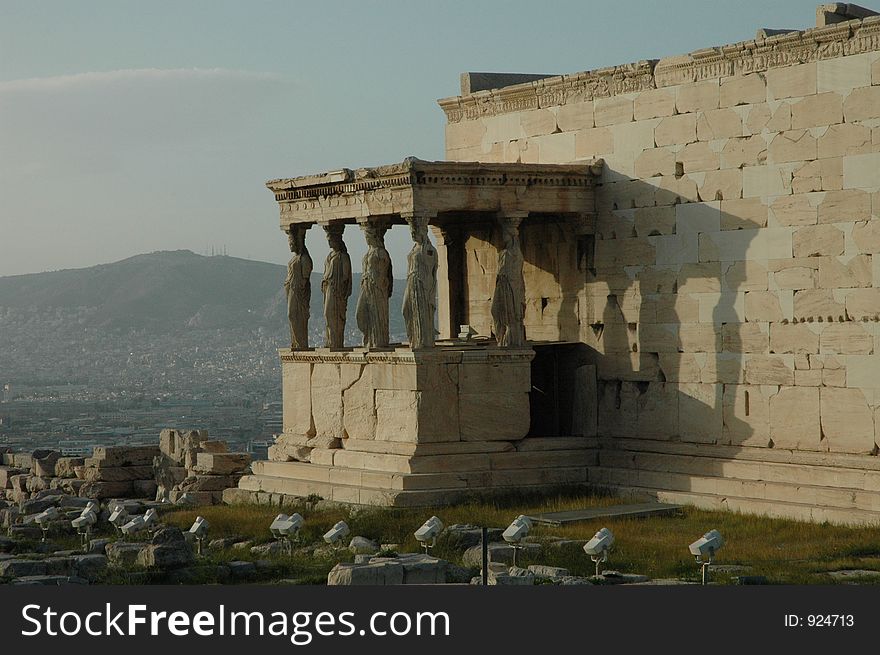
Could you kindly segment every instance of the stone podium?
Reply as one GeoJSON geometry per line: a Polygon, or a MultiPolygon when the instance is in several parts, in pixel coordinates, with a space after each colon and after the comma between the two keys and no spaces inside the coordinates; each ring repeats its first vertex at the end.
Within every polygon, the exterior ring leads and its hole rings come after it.
{"type": "Polygon", "coordinates": [[[291,496],[317,494],[326,499],[343,502],[403,506],[441,504],[500,488],[515,488],[585,481],[585,439],[526,438],[529,428],[530,363],[535,353],[530,348],[510,349],[449,344],[423,352],[401,348],[378,353],[355,348],[344,352],[319,349],[311,351],[281,350],[284,392],[284,432],[270,451],[270,461],[253,462],[254,475],[243,478],[239,489],[291,496]]]}

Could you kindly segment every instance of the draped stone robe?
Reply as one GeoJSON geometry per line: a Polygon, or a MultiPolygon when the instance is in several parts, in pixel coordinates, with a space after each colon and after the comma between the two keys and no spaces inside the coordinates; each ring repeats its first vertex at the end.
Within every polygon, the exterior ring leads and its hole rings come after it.
{"type": "Polygon", "coordinates": [[[434,314],[436,299],[437,252],[427,240],[415,243],[408,256],[408,269],[407,282],[403,304],[403,313],[411,349],[428,348],[434,345],[434,314]]]}
{"type": "Polygon", "coordinates": [[[363,270],[361,281],[361,289],[356,310],[356,319],[359,330],[363,333],[365,347],[382,348],[389,346],[389,299],[392,293],[393,280],[392,275],[392,263],[388,251],[383,247],[372,245],[364,256],[362,264],[363,270]]]}
{"type": "Polygon", "coordinates": [[[325,346],[332,348],[342,348],[344,344],[344,334],[348,299],[352,291],[352,277],[350,257],[345,250],[331,249],[325,262],[325,268],[322,283],[322,290],[324,297],[324,312],[326,324],[325,346]]]}
{"type": "Polygon", "coordinates": [[[293,255],[288,264],[287,274],[284,285],[288,306],[288,318],[290,329],[292,349],[304,349],[309,347],[308,340],[308,326],[310,315],[311,286],[310,281],[313,265],[311,258],[307,250],[303,248],[301,252],[293,255]]]}

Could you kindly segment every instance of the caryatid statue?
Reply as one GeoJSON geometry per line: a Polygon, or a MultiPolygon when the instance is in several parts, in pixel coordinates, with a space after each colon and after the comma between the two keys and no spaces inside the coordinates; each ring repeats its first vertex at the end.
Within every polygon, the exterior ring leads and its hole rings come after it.
{"type": "Polygon", "coordinates": [[[361,224],[368,248],[363,258],[360,294],[357,302],[356,319],[359,330],[363,333],[364,345],[369,348],[386,348],[389,344],[389,299],[392,293],[393,282],[391,258],[384,244],[385,226],[369,223],[361,224]]]}
{"type": "Polygon", "coordinates": [[[525,287],[523,275],[523,258],[519,238],[519,218],[502,219],[501,225],[503,242],[503,247],[499,254],[495,288],[491,308],[493,329],[498,345],[504,347],[522,347],[526,344],[524,323],[525,303],[525,287]]]}
{"type": "Polygon", "coordinates": [[[310,303],[311,291],[310,278],[313,267],[313,263],[305,244],[305,233],[309,226],[300,224],[290,224],[288,232],[288,241],[290,250],[293,254],[288,264],[287,274],[284,284],[288,306],[288,316],[291,338],[291,349],[308,349],[308,326],[310,315],[310,303]]]}
{"type": "Polygon", "coordinates": [[[344,344],[345,325],[348,299],[352,291],[352,274],[350,258],[342,238],[343,224],[331,224],[324,226],[330,248],[326,261],[322,281],[322,291],[324,299],[324,315],[326,324],[325,341],[325,346],[331,348],[342,348],[344,344]]]}
{"type": "Polygon", "coordinates": [[[414,244],[407,258],[408,265],[407,280],[402,309],[407,333],[411,348],[415,349],[432,347],[434,343],[434,315],[436,300],[436,288],[438,259],[437,252],[430,242],[428,235],[428,220],[426,216],[414,215],[407,218],[414,244]]]}

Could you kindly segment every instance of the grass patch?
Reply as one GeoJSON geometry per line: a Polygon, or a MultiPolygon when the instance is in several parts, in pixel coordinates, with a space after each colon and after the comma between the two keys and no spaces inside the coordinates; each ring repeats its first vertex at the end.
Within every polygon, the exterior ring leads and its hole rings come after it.
{"type": "MultiPolygon", "coordinates": [[[[616,544],[606,568],[661,578],[699,579],[699,571],[686,547],[709,529],[718,529],[726,539],[716,563],[752,566],[749,575],[763,575],[772,583],[799,584],[827,584],[833,581],[824,573],[840,569],[880,570],[880,527],[845,527],[686,508],[676,516],[586,521],[559,527],[536,524],[529,536],[545,546],[533,562],[567,568],[575,575],[591,575],[594,565],[582,551],[580,543],[552,546],[557,538],[584,542],[603,526],[614,531],[616,544]]],[[[205,507],[164,513],[163,520],[186,530],[199,514],[211,523],[210,538],[239,535],[258,543],[272,540],[268,526],[279,511],[298,511],[306,518],[300,543],[318,544],[323,533],[339,520],[347,521],[353,535],[362,535],[383,544],[399,544],[401,552],[416,552],[420,548],[412,533],[434,512],[447,524],[464,523],[504,528],[519,514],[572,510],[627,502],[615,497],[559,493],[539,496],[517,495],[435,509],[353,508],[310,510],[305,506],[267,507],[254,505],[205,507]]],[[[351,558],[344,552],[330,560],[297,557],[289,558],[297,574],[320,579],[338,560],[351,558]]],[[[461,553],[446,548],[442,540],[432,553],[459,564],[461,553]]],[[[212,556],[251,560],[250,552],[235,550],[212,556]]],[[[713,579],[722,583],[731,582],[735,574],[714,573],[713,579]]]]}

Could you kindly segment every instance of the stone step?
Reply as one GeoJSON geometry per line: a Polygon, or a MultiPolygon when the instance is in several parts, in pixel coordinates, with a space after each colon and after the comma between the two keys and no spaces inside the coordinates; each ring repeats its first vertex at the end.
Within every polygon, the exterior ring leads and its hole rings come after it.
{"type": "Polygon", "coordinates": [[[329,450],[323,449],[314,449],[311,455],[313,463],[344,468],[396,473],[457,473],[471,471],[485,471],[515,468],[545,468],[595,465],[597,456],[595,450],[586,449],[522,452],[518,451],[451,455],[405,456],[351,451],[344,449],[329,450]]]}
{"type": "Polygon", "coordinates": [[[629,438],[598,438],[599,449],[621,450],[644,452],[666,453],[699,457],[703,456],[716,457],[729,460],[745,460],[818,466],[832,466],[836,468],[849,468],[880,472],[880,457],[868,455],[858,455],[820,451],[810,451],[709,444],[690,443],[629,438]]]}
{"type": "Polygon", "coordinates": [[[711,457],[697,457],[672,454],[638,452],[615,450],[602,450],[599,454],[599,467],[630,468],[648,471],[657,471],[749,480],[875,492],[880,492],[880,472],[825,466],[811,466],[749,460],[728,460],[711,457]]]}
{"type": "MultiPolygon", "coordinates": [[[[251,490],[262,490],[248,486],[256,483],[255,478],[274,478],[294,481],[298,490],[310,488],[309,493],[321,493],[313,489],[331,486],[343,486],[363,488],[375,491],[387,490],[396,491],[454,489],[471,489],[495,486],[511,486],[537,484],[551,485],[560,484],[583,483],[587,482],[587,466],[577,466],[524,469],[502,469],[490,471],[432,474],[407,474],[369,471],[339,467],[330,467],[308,463],[259,461],[253,464],[254,475],[243,478],[239,486],[251,490]]],[[[295,495],[300,492],[292,491],[280,492],[295,495]]]]}
{"type": "Polygon", "coordinates": [[[838,509],[852,509],[870,512],[880,512],[880,493],[803,485],[702,476],[656,471],[647,471],[628,468],[615,468],[603,466],[589,469],[590,482],[602,486],[619,486],[679,492],[693,492],[726,498],[731,497],[779,503],[791,503],[820,506],[838,509]]]}
{"type": "Polygon", "coordinates": [[[310,482],[267,476],[244,476],[236,491],[236,502],[242,502],[241,495],[249,493],[254,502],[271,504],[277,506],[294,502],[297,498],[312,494],[317,494],[326,499],[342,503],[399,507],[425,507],[440,506],[463,502],[472,498],[475,493],[484,496],[509,492],[513,489],[524,492],[546,490],[548,484],[519,484],[511,486],[478,487],[463,489],[430,489],[393,491],[353,487],[348,485],[310,482]]]}
{"type": "Polygon", "coordinates": [[[640,487],[636,486],[591,484],[591,488],[603,488],[618,494],[627,495],[637,498],[651,498],[660,502],[688,505],[702,509],[731,511],[765,516],[773,518],[791,519],[812,522],[826,522],[838,525],[869,525],[876,526],[880,521],[880,513],[855,509],[840,509],[790,502],[763,501],[759,499],[731,497],[724,498],[708,494],[685,491],[672,491],[640,487]]]}

